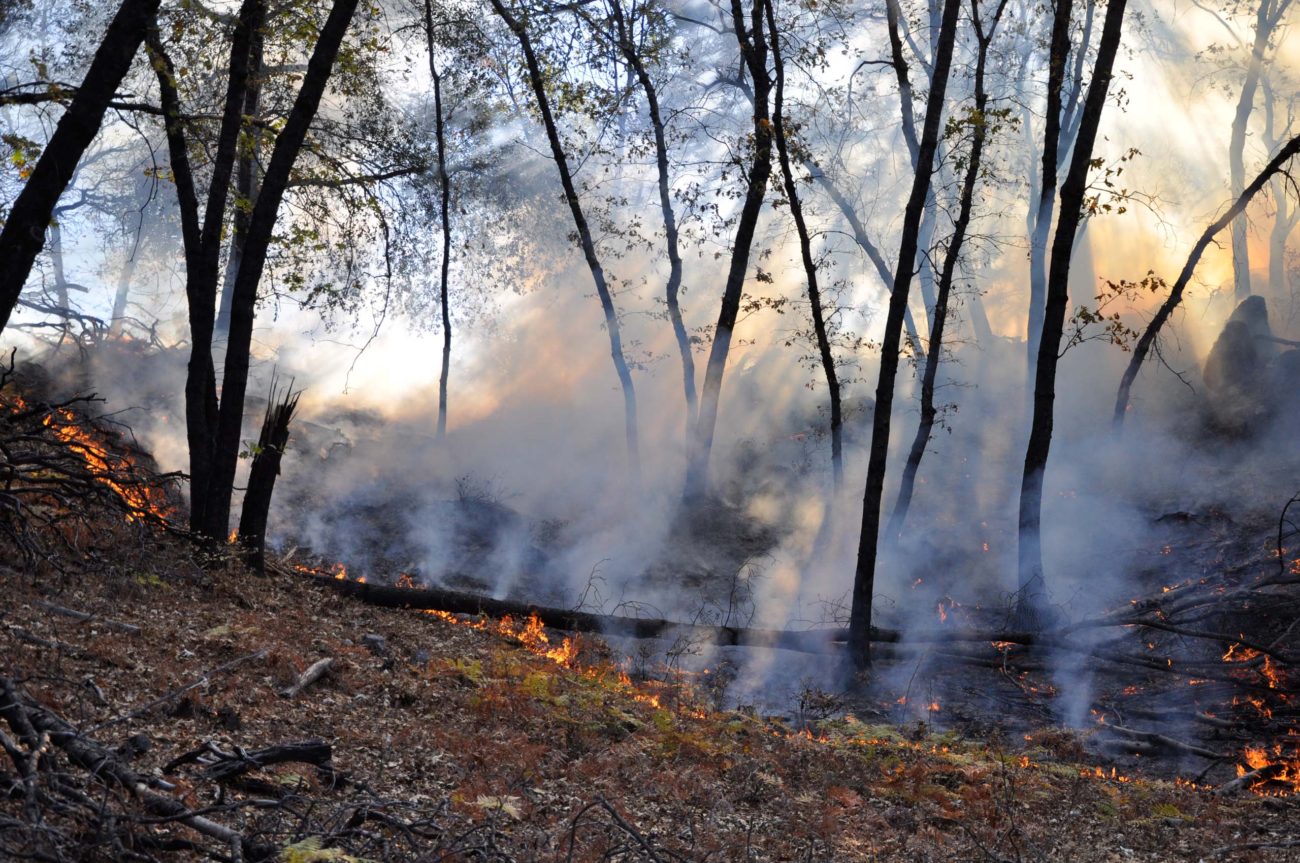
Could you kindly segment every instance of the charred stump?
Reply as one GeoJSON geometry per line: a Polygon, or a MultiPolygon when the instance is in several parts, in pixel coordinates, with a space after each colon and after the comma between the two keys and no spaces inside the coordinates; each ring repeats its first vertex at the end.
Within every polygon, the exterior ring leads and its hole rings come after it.
{"type": "Polygon", "coordinates": [[[292,391],[292,381],[277,398],[275,393],[276,383],[273,379],[271,386],[271,396],[253,457],[238,533],[238,539],[245,561],[249,567],[261,574],[265,570],[264,550],[269,511],[276,479],[280,472],[282,457],[289,438],[289,426],[302,391],[292,391]]]}

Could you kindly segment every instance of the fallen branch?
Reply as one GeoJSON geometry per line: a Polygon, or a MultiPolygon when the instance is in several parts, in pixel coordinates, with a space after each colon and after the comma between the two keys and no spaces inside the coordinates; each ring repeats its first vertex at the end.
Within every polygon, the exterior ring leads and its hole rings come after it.
{"type": "Polygon", "coordinates": [[[141,630],[139,626],[123,622],[108,619],[86,612],[62,606],[52,603],[38,600],[34,604],[52,613],[84,622],[93,622],[110,629],[131,634],[138,634],[141,630]]]}
{"type": "Polygon", "coordinates": [[[1173,751],[1191,754],[1204,758],[1217,761],[1228,760],[1229,756],[1153,732],[1144,731],[1111,724],[1105,724],[1102,729],[1116,735],[1135,741],[1146,743],[1154,747],[1166,749],[1173,751]]]}
{"type": "Polygon", "coordinates": [[[245,839],[239,832],[193,812],[177,800],[151,790],[144,779],[123,762],[114,752],[80,733],[71,725],[53,713],[22,698],[12,680],[0,678],[0,714],[20,736],[27,737],[26,728],[48,737],[49,742],[63,750],[70,760],[107,784],[121,786],[142,802],[146,810],[154,815],[173,818],[198,832],[221,841],[229,847],[237,845],[247,860],[269,860],[278,852],[275,847],[245,839]]]}
{"type": "Polygon", "coordinates": [[[292,685],[281,691],[283,697],[291,699],[295,697],[305,689],[325,676],[333,668],[334,659],[329,656],[314,663],[305,670],[292,685]]]}
{"type": "Polygon", "coordinates": [[[1215,790],[1214,794],[1224,796],[1234,794],[1249,788],[1257,782],[1266,782],[1281,772],[1285,765],[1280,763],[1271,763],[1262,767],[1246,772],[1215,790]]]}

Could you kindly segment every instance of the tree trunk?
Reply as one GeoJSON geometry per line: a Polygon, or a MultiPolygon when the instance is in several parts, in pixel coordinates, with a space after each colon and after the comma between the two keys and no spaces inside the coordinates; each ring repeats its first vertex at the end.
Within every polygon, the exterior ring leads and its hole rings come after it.
{"type": "Polygon", "coordinates": [[[945,0],[941,27],[933,60],[933,71],[913,185],[905,210],[897,271],[893,280],[881,350],[881,364],[876,394],[863,505],[860,541],[853,586],[849,631],[849,655],[855,666],[861,670],[870,664],[869,635],[884,483],[889,445],[892,406],[899,359],[902,325],[917,251],[920,222],[930,186],[935,155],[941,131],[943,108],[956,35],[959,0],[945,0]]]}
{"type": "Polygon", "coordinates": [[[699,415],[689,455],[684,496],[689,500],[704,497],[708,487],[708,465],[714,438],[722,386],[734,328],[738,313],[756,228],[771,172],[772,129],[769,117],[770,80],[767,69],[767,41],[764,35],[763,0],[753,0],[748,27],[740,0],[731,0],[732,21],[742,60],[752,82],[753,98],[753,155],[746,179],[746,191],[732,244],[732,255],[715,328],[699,405],[699,415]]]}
{"type": "MultiPolygon", "coordinates": [[[[1030,369],[1034,368],[1038,358],[1045,311],[1047,288],[1047,245],[1053,219],[1057,188],[1058,155],[1061,136],[1061,123],[1066,66],[1070,52],[1070,30],[1073,0],[1056,0],[1050,43],[1049,75],[1041,167],[1041,177],[1038,188],[1039,198],[1035,210],[1030,246],[1030,294],[1027,331],[1027,357],[1030,369]]],[[[1086,45],[1080,45],[1079,52],[1086,51],[1086,45]]]]}
{"type": "Polygon", "coordinates": [[[834,490],[838,494],[843,478],[841,393],[832,350],[829,342],[818,282],[817,266],[812,253],[810,236],[791,166],[783,114],[785,75],[780,40],[776,25],[772,0],[765,0],[775,78],[773,110],[774,136],[785,189],[799,241],[801,256],[807,280],[807,289],[817,346],[829,393],[832,477],[834,490]]]}
{"type": "Polygon", "coordinates": [[[173,65],[154,24],[147,35],[166,119],[165,125],[181,220],[186,262],[186,293],[191,345],[185,389],[187,440],[190,457],[191,490],[190,529],[198,536],[214,542],[224,541],[228,522],[228,506],[225,521],[219,521],[212,505],[215,493],[213,485],[220,416],[212,352],[222,238],[230,180],[237,151],[243,108],[251,74],[251,47],[254,33],[262,27],[265,0],[243,0],[232,37],[226,93],[205,208],[200,216],[196,185],[189,159],[173,65]]]}
{"type": "Polygon", "coordinates": [[[25,185],[9,209],[0,233],[0,333],[6,327],[36,258],[44,246],[46,229],[59,199],[71,180],[84,151],[98,133],[108,104],[129,69],[159,4],[158,0],[123,0],[95,53],[85,77],[43,151],[25,185]]]}
{"type": "Polygon", "coordinates": [[[887,528],[887,537],[892,540],[900,536],[909,509],[919,468],[932,434],[937,414],[934,395],[946,322],[956,270],[972,215],[975,192],[982,166],[982,154],[987,135],[985,77],[988,49],[1008,0],[1001,0],[996,8],[987,33],[983,31],[979,15],[979,0],[971,0],[971,13],[978,44],[974,82],[974,102],[971,146],[959,199],[959,209],[938,282],[935,306],[931,318],[931,330],[922,382],[920,421],[902,475],[896,503],[887,528]]]}
{"type": "Polygon", "coordinates": [[[246,564],[257,573],[265,571],[265,538],[275,482],[280,473],[281,462],[289,437],[289,425],[296,410],[301,391],[292,392],[292,381],[282,394],[276,394],[276,382],[273,377],[266,413],[253,459],[241,513],[238,538],[246,564]]]}
{"type": "Polygon", "coordinates": [[[1185,290],[1201,257],[1215,236],[1244,211],[1252,198],[1300,152],[1300,134],[1289,140],[1222,216],[1206,228],[1192,249],[1168,296],[1135,344],[1128,364],[1121,379],[1117,394],[1112,423],[1116,434],[1120,433],[1129,406],[1132,386],[1143,363],[1150,352],[1161,330],[1181,301],[1185,290]]]}
{"type": "Polygon", "coordinates": [[[359,0],[335,0],[311,54],[305,76],[283,129],[278,133],[249,223],[244,250],[233,291],[229,340],[226,354],[211,488],[209,492],[207,536],[224,537],[228,524],[242,430],[258,284],[262,274],[277,215],[295,163],[320,102],[345,35],[359,0]]]}
{"type": "Polygon", "coordinates": [[[257,193],[257,162],[259,137],[250,123],[258,115],[261,91],[261,78],[264,61],[264,39],[260,27],[250,33],[247,86],[244,95],[243,115],[246,120],[240,132],[251,137],[240,147],[236,172],[236,199],[233,211],[231,237],[215,329],[215,338],[222,341],[228,336],[235,279],[239,270],[250,218],[257,193]]]}
{"type": "Polygon", "coordinates": [[[1068,281],[1073,247],[1082,209],[1095,140],[1112,76],[1113,61],[1119,46],[1127,0],[1109,0],[1097,55],[1068,172],[1060,192],[1058,221],[1052,245],[1044,319],[1037,360],[1031,428],[1026,450],[1019,509],[1019,588],[1016,614],[1028,629],[1040,625],[1044,611],[1045,591],[1040,532],[1043,484],[1053,429],[1056,372],[1068,298],[1068,281]]]}
{"type": "Polygon", "coordinates": [[[110,320],[109,332],[111,336],[121,336],[128,305],[130,290],[141,252],[144,235],[142,225],[136,231],[136,238],[129,247],[120,269],[110,320]]]}
{"type": "Polygon", "coordinates": [[[446,439],[449,370],[452,342],[452,333],[449,306],[449,275],[451,240],[450,211],[450,179],[446,165],[445,120],[442,101],[441,82],[434,55],[432,5],[431,0],[425,0],[424,11],[427,49],[429,57],[429,66],[434,90],[435,130],[437,149],[437,162],[440,190],[440,215],[442,247],[441,254],[439,295],[443,338],[439,384],[438,414],[436,435],[439,442],[446,439]]]}
{"type": "MultiPolygon", "coordinates": [[[[1244,79],[1232,122],[1229,148],[1230,194],[1235,200],[1241,196],[1245,187],[1244,151],[1250,117],[1254,110],[1255,97],[1258,90],[1266,53],[1276,21],[1273,15],[1275,9],[1280,14],[1289,4],[1291,0],[1261,0],[1255,15],[1255,33],[1244,79]]],[[[1231,224],[1231,240],[1235,294],[1238,301],[1252,294],[1248,238],[1249,223],[1244,214],[1231,224]]]]}
{"type": "Polygon", "coordinates": [[[516,37],[524,54],[531,86],[535,96],[552,153],[586,261],[594,282],[601,303],[609,338],[611,355],[624,397],[626,445],[630,471],[634,481],[639,482],[640,466],[636,393],[629,367],[623,351],[619,319],[594,242],[559,135],[546,89],[545,77],[537,58],[525,24],[508,10],[501,0],[491,0],[494,10],[516,37]]]}
{"type": "Polygon", "coordinates": [[[611,7],[614,13],[620,51],[631,68],[647,98],[647,109],[654,137],[659,199],[665,232],[665,244],[671,270],[665,288],[666,307],[677,344],[682,365],[683,385],[687,415],[686,427],[688,439],[697,417],[697,401],[694,358],[680,308],[679,293],[682,280],[683,264],[679,249],[679,232],[671,199],[668,151],[665,127],[660,108],[657,89],[629,33],[627,20],[621,5],[622,0],[611,0],[611,7]]]}

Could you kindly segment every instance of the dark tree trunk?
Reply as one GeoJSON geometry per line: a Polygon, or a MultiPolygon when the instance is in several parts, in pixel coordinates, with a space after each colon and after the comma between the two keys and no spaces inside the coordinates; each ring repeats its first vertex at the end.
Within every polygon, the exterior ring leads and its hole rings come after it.
{"type": "Polygon", "coordinates": [[[280,394],[276,394],[276,383],[273,378],[267,409],[250,470],[249,478],[241,512],[238,539],[246,564],[256,572],[264,572],[265,537],[275,482],[280,473],[281,462],[289,436],[289,426],[302,391],[294,392],[291,384],[280,394]]]}
{"type": "Polygon", "coordinates": [[[223,537],[228,525],[242,430],[258,284],[264,268],[275,222],[292,170],[323,95],[345,35],[359,0],[335,0],[308,62],[307,70],[287,120],[277,136],[251,216],[242,259],[233,289],[230,331],[223,380],[212,482],[209,492],[207,536],[223,537]]]}
{"type": "Polygon", "coordinates": [[[1128,364],[1124,372],[1118,389],[1113,416],[1113,427],[1116,433],[1121,431],[1129,405],[1132,386],[1143,363],[1152,349],[1161,330],[1181,301],[1185,290],[1203,254],[1218,233],[1230,224],[1245,210],[1251,199],[1263,189],[1272,178],[1280,174],[1290,160],[1300,153],[1300,134],[1287,142],[1223,215],[1206,228],[1192,249],[1169,294],[1135,344],[1128,364]]]}
{"type": "Polygon", "coordinates": [[[892,406],[901,345],[902,325],[917,252],[919,228],[930,186],[942,123],[942,113],[955,41],[960,0],[945,0],[941,27],[935,51],[931,81],[913,186],[905,209],[897,268],[889,301],[884,334],[881,346],[881,364],[878,381],[864,495],[860,541],[853,585],[849,632],[849,655],[854,665],[861,670],[870,664],[869,642],[875,570],[880,530],[881,509],[889,443],[892,406]]]}
{"type": "Polygon", "coordinates": [[[37,256],[45,244],[45,234],[58,201],[69,183],[85,150],[99,131],[107,106],[130,67],[159,4],[158,0],[124,0],[108,27],[82,83],[62,117],[25,185],[9,209],[0,234],[0,333],[5,329],[37,256]]]}
{"type": "Polygon", "coordinates": [[[516,37],[524,54],[530,81],[578,236],[603,309],[613,362],[624,395],[626,444],[631,474],[639,483],[640,467],[636,394],[630,371],[622,346],[620,323],[581,203],[559,135],[546,89],[544,75],[535,53],[526,26],[507,9],[502,0],[491,0],[494,10],[516,37]]]}
{"type": "Polygon", "coordinates": [[[610,5],[614,13],[620,51],[634,73],[639,84],[646,95],[648,113],[654,137],[659,198],[665,233],[665,244],[670,270],[665,289],[666,305],[681,359],[685,402],[687,410],[687,432],[688,438],[696,420],[697,402],[694,359],[688,334],[685,328],[679,304],[679,293],[682,280],[683,264],[679,249],[679,232],[671,200],[668,149],[657,89],[629,33],[629,25],[621,5],[622,0],[611,0],[610,5]]]}
{"type": "Polygon", "coordinates": [[[437,150],[437,165],[440,188],[440,219],[442,248],[441,252],[439,297],[443,338],[439,384],[438,416],[436,434],[439,441],[446,439],[449,370],[452,344],[452,332],[449,305],[449,275],[451,240],[450,209],[450,179],[446,164],[445,121],[442,102],[441,81],[434,55],[432,0],[425,0],[424,16],[429,67],[434,91],[435,127],[437,150]]]}
{"type": "Polygon", "coordinates": [[[909,509],[917,475],[936,420],[935,390],[945,327],[956,269],[972,215],[976,188],[981,170],[983,150],[987,137],[985,76],[989,46],[1008,0],[1000,0],[985,32],[980,17],[978,0],[971,0],[971,14],[977,40],[977,53],[974,77],[974,102],[971,146],[959,199],[959,211],[940,274],[922,382],[920,420],[902,475],[897,500],[887,528],[887,538],[894,539],[900,535],[909,509]]]}
{"type": "Polygon", "coordinates": [[[732,20],[743,63],[752,83],[753,125],[753,155],[746,179],[746,192],[732,244],[732,254],[702,388],[695,434],[690,446],[684,494],[688,500],[702,497],[708,488],[708,465],[714,438],[722,386],[734,328],[738,313],[756,228],[771,173],[772,128],[769,117],[770,80],[767,68],[767,41],[764,35],[763,0],[753,0],[749,26],[740,0],[731,0],[732,20]]]}
{"type": "Polygon", "coordinates": [[[775,79],[773,109],[773,131],[786,194],[799,240],[801,256],[807,280],[807,289],[817,346],[829,394],[832,475],[834,488],[837,493],[841,487],[843,474],[841,393],[833,353],[829,342],[818,282],[817,266],[812,253],[810,236],[792,169],[783,112],[785,76],[780,40],[776,25],[772,0],[765,0],[775,79]]]}
{"type": "Polygon", "coordinates": [[[264,0],[245,0],[239,11],[232,38],[224,105],[205,208],[200,215],[197,190],[189,158],[174,70],[156,27],[149,28],[149,46],[159,84],[172,170],[175,179],[186,260],[186,290],[191,346],[185,390],[187,439],[190,456],[191,491],[190,528],[197,536],[213,541],[224,541],[228,519],[219,523],[213,514],[213,481],[219,420],[219,409],[212,352],[219,275],[222,231],[250,74],[252,41],[264,18],[264,0]]]}
{"type": "Polygon", "coordinates": [[[1041,548],[1041,514],[1044,477],[1052,439],[1056,373],[1068,299],[1068,279],[1074,242],[1082,211],[1092,154],[1111,79],[1114,60],[1120,41],[1127,0],[1109,0],[1099,46],[1067,176],[1060,190],[1058,222],[1052,245],[1043,328],[1037,358],[1031,429],[1026,450],[1019,509],[1019,586],[1016,617],[1029,628],[1040,626],[1045,609],[1045,587],[1041,548]]]}

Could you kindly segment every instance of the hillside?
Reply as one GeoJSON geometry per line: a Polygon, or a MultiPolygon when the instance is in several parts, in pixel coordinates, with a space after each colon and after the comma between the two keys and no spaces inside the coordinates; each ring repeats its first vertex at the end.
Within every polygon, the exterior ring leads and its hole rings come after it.
{"type": "Polygon", "coordinates": [[[368,606],[291,575],[256,579],[232,567],[203,572],[180,543],[163,539],[94,574],[34,577],[7,567],[0,571],[7,600],[3,618],[6,759],[0,781],[8,791],[0,819],[0,857],[48,860],[250,859],[279,853],[285,860],[543,860],[929,861],[1294,860],[1300,841],[1295,799],[1211,792],[1075,762],[1083,751],[1073,733],[1049,728],[1024,740],[971,740],[929,730],[869,725],[846,715],[797,731],[788,723],[709,707],[707,685],[632,682],[597,640],[569,641],[524,626],[368,606]],[[14,726],[14,701],[37,713],[60,716],[142,778],[160,780],[142,799],[91,777],[92,764],[73,765],[59,736],[14,726]],[[266,747],[323,741],[300,752],[322,764],[287,762],[259,767],[248,755],[266,747]],[[292,698],[282,694],[310,665],[328,657],[331,669],[292,698]],[[188,825],[218,824],[243,838],[234,847],[188,825]],[[40,737],[40,768],[23,778],[32,746],[25,733],[40,737]],[[55,608],[89,613],[78,620],[55,608]]]}

